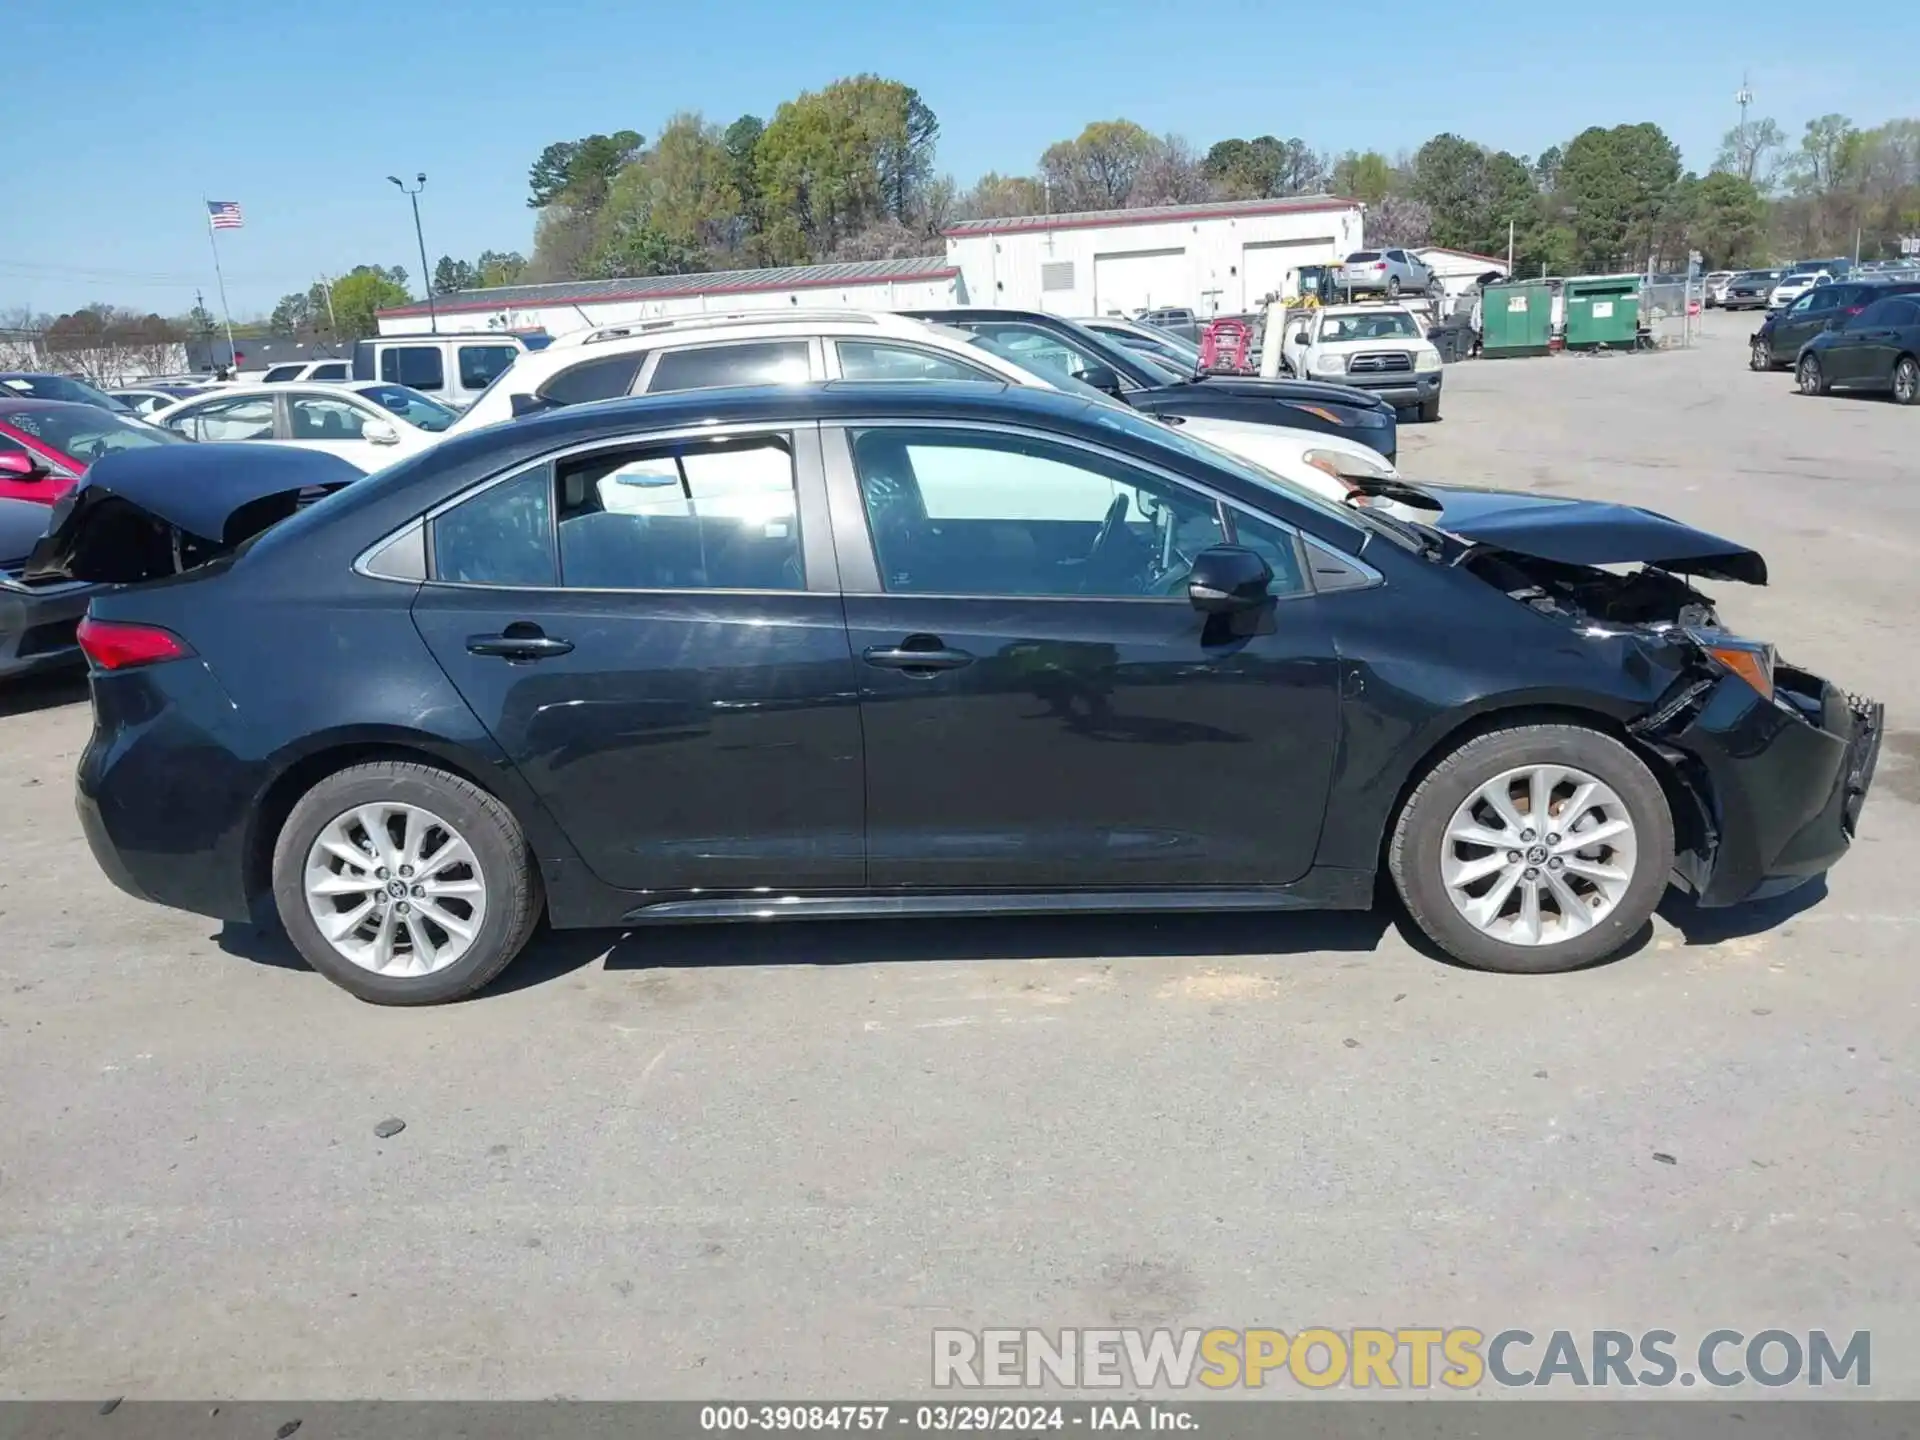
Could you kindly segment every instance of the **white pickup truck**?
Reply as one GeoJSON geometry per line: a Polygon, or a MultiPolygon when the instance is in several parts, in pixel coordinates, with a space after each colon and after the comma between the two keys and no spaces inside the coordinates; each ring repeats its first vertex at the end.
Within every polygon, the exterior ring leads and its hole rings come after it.
{"type": "MultiPolygon", "coordinates": [[[[1442,357],[1413,313],[1404,306],[1389,304],[1359,304],[1286,311],[1278,359],[1296,378],[1339,383],[1374,392],[1400,409],[1417,408],[1423,421],[1439,419],[1442,382],[1442,357]]],[[[1268,328],[1271,335],[1277,317],[1269,316],[1268,328]]]]}

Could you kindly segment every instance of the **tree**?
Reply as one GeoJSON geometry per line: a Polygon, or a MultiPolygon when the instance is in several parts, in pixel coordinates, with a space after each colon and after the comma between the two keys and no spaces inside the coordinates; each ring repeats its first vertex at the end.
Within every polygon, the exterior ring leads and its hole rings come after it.
{"type": "Polygon", "coordinates": [[[591,211],[598,209],[614,176],[633,158],[643,144],[643,137],[636,131],[620,130],[611,135],[595,134],[576,140],[551,143],[539,154],[529,172],[529,208],[543,209],[556,204],[591,211]]]}
{"type": "Polygon", "coordinates": [[[1744,121],[1725,133],[1713,167],[1714,171],[1731,174],[1762,192],[1772,187],[1777,167],[1776,155],[1784,146],[1784,136],[1778,124],[1770,117],[1744,121]]]}
{"type": "Polygon", "coordinates": [[[1658,126],[1646,123],[1608,128],[1590,127],[1567,145],[1555,197],[1567,213],[1573,236],[1575,263],[1590,270],[1638,269],[1652,254],[1671,213],[1680,174],[1678,150],[1658,126]]]}
{"type": "Polygon", "coordinates": [[[960,219],[999,219],[1039,214],[1046,210],[1046,188],[1038,178],[1027,176],[1005,176],[990,171],[984,175],[957,201],[956,212],[960,219]]]}
{"type": "Polygon", "coordinates": [[[1787,168],[1795,193],[1814,198],[1823,197],[1841,188],[1861,150],[1862,136],[1847,117],[1837,114],[1828,114],[1807,122],[1799,148],[1787,160],[1787,168]]]}
{"type": "Polygon", "coordinates": [[[1690,245],[1700,251],[1704,264],[1711,268],[1742,268],[1759,259],[1765,234],[1767,216],[1765,202],[1758,188],[1748,179],[1728,170],[1716,170],[1698,181],[1693,190],[1688,238],[1690,245]]]}
{"type": "Polygon", "coordinates": [[[1325,166],[1301,139],[1282,140],[1265,134],[1252,140],[1228,139],[1211,146],[1203,163],[1206,172],[1225,198],[1265,198],[1301,193],[1320,187],[1325,177],[1325,166]]]}
{"type": "MultiPolygon", "coordinates": [[[[710,267],[692,257],[736,250],[746,236],[740,196],[734,180],[735,167],[720,130],[691,112],[671,118],[655,145],[627,166],[613,182],[600,218],[602,246],[626,256],[653,254],[671,258],[676,271],[710,267]]],[[[607,273],[612,262],[598,254],[590,266],[597,273],[607,273]]],[[[615,270],[626,275],[648,271],[615,270]]]]}
{"type": "Polygon", "coordinates": [[[1136,180],[1129,202],[1135,205],[1187,204],[1209,199],[1212,186],[1200,160],[1186,141],[1174,134],[1158,138],[1136,180]]]}
{"type": "Polygon", "coordinates": [[[1040,170],[1050,193],[1052,211],[1102,210],[1127,207],[1140,175],[1155,152],[1157,141],[1143,127],[1126,119],[1089,123],[1077,138],[1049,146],[1040,159],[1040,170]]]}
{"type": "Polygon", "coordinates": [[[518,251],[502,252],[488,250],[481,253],[474,265],[476,286],[486,288],[517,284],[527,268],[527,260],[518,251]]]}
{"type": "Polygon", "coordinates": [[[1406,196],[1390,195],[1368,208],[1365,219],[1365,235],[1369,245],[1397,247],[1419,247],[1430,243],[1432,220],[1431,211],[1424,203],[1406,196]]]}
{"type": "Polygon", "coordinates": [[[1362,153],[1349,151],[1333,165],[1329,180],[1332,190],[1337,194],[1360,201],[1370,207],[1378,207],[1395,188],[1397,178],[1387,158],[1374,150],[1362,153]]]}
{"type": "Polygon", "coordinates": [[[405,286],[405,271],[396,267],[384,268],[362,264],[332,283],[332,307],[338,335],[341,340],[364,338],[378,333],[376,314],[378,310],[406,304],[413,298],[405,286]]]}
{"type": "Polygon", "coordinates": [[[435,295],[446,295],[473,288],[476,283],[476,271],[473,265],[465,261],[456,261],[450,256],[444,255],[438,260],[433,274],[432,289],[435,295]]]}

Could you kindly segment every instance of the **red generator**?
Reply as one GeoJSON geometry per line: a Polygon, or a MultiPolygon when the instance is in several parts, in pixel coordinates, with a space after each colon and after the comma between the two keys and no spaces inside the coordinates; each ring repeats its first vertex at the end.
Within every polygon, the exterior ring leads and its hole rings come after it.
{"type": "Polygon", "coordinates": [[[1252,328],[1245,320],[1231,318],[1213,320],[1203,333],[1201,348],[1201,368],[1205,373],[1251,374],[1253,370],[1251,355],[1252,328]]]}

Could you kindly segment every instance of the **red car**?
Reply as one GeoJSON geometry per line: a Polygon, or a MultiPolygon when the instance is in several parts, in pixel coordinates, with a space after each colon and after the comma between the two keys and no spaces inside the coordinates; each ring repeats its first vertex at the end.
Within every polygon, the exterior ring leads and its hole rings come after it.
{"type": "Polygon", "coordinates": [[[190,443],[176,434],[89,404],[0,397],[0,498],[21,499],[51,504],[72,488],[93,460],[121,450],[167,444],[190,443]]]}

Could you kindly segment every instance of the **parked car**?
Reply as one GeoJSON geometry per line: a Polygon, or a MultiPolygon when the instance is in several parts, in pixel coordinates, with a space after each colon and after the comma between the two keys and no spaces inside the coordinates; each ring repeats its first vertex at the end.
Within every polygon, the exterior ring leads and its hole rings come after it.
{"type": "Polygon", "coordinates": [[[1367,293],[1379,293],[1397,299],[1402,293],[1425,294],[1439,290],[1439,283],[1432,269],[1422,260],[1403,249],[1364,250],[1348,255],[1338,271],[1338,284],[1350,296],[1367,293]]]}
{"type": "Polygon", "coordinates": [[[1059,316],[1020,310],[972,307],[906,313],[989,336],[1040,364],[1116,395],[1131,407],[1148,414],[1239,419],[1346,436],[1394,461],[1397,453],[1397,415],[1391,403],[1350,385],[1223,375],[1201,376],[1169,367],[1157,359],[1059,316]]]}
{"type": "Polygon", "coordinates": [[[1142,311],[1135,318],[1139,324],[1156,329],[1185,340],[1197,342],[1204,326],[1191,308],[1166,307],[1142,311]]]}
{"type": "Polygon", "coordinates": [[[1883,712],[1718,627],[1710,600],[1680,576],[1764,582],[1754,551],[1640,509],[1543,496],[1450,491],[1446,533],[1299,496],[1174,428],[1069,395],[982,385],[848,383],[685,393],[557,410],[441,445],[302,508],[311,478],[262,453],[207,498],[166,454],[113,456],[89,476],[117,505],[77,503],[35,557],[68,578],[137,581],[159,561],[154,540],[193,502],[232,558],[163,585],[122,584],[97,594],[79,634],[93,671],[94,725],[76,774],[82,829],[108,877],[138,898],[238,922],[271,908],[312,966],[363,999],[396,1004],[445,1002],[486,985],[516,956],[543,913],[558,928],[728,918],[1367,907],[1384,868],[1422,931],[1451,957],[1493,971],[1559,971],[1612,956],[1642,928],[1674,876],[1713,906],[1791,887],[1825,870],[1847,850],[1873,773],[1883,712]],[[677,510],[623,515],[621,495],[672,488],[677,510]],[[155,523],[88,535],[131,508],[155,523]]]}
{"type": "Polygon", "coordinates": [[[1777,270],[1756,270],[1744,272],[1736,276],[1728,284],[1725,297],[1721,303],[1726,310],[1765,309],[1775,286],[1785,277],[1785,272],[1777,270]]]}
{"type": "Polygon", "coordinates": [[[1727,288],[1735,277],[1736,272],[1722,270],[1707,273],[1703,278],[1704,304],[1706,308],[1713,308],[1724,304],[1727,288]]]}
{"type": "Polygon", "coordinates": [[[381,381],[408,387],[459,411],[465,409],[520,355],[544,347],[549,337],[508,332],[387,335],[356,341],[350,378],[361,381],[381,381]]]}
{"type": "Polygon", "coordinates": [[[122,402],[135,415],[141,418],[149,418],[158,411],[170,407],[194,396],[211,392],[215,387],[208,385],[152,385],[144,387],[118,390],[109,393],[113,398],[122,402]]]}
{"type": "Polygon", "coordinates": [[[55,401],[88,405],[120,414],[131,414],[129,407],[85,381],[68,376],[33,372],[0,372],[0,398],[6,397],[55,401]]]}
{"type": "Polygon", "coordinates": [[[1768,299],[1768,308],[1776,310],[1783,308],[1813,289],[1834,283],[1833,276],[1825,271],[1810,272],[1804,271],[1793,271],[1773,287],[1768,299]]]}
{"type": "Polygon", "coordinates": [[[1802,394],[1823,395],[1834,389],[1888,391],[1900,405],[1920,404],[1920,293],[1903,289],[1902,293],[1878,298],[1839,328],[1819,332],[1806,342],[1796,362],[1796,378],[1802,394]]]}
{"type": "Polygon", "coordinates": [[[1920,283],[1877,280],[1846,280],[1809,290],[1783,309],[1770,311],[1750,339],[1750,369],[1765,370],[1794,367],[1805,343],[1822,330],[1843,326],[1878,299],[1890,295],[1920,290],[1920,283]]]}
{"type": "Polygon", "coordinates": [[[1301,378],[1340,382],[1375,394],[1397,407],[1417,408],[1423,422],[1440,419],[1443,360],[1410,311],[1396,305],[1366,304],[1314,308],[1288,318],[1281,342],[1282,357],[1290,373],[1301,378]]]}
{"type": "Polygon", "coordinates": [[[277,364],[266,369],[256,382],[269,384],[299,381],[344,382],[352,379],[352,361],[346,358],[323,358],[308,361],[277,364]]]}
{"type": "Polygon", "coordinates": [[[329,383],[232,384],[153,414],[150,422],[182,437],[198,441],[231,442],[257,441],[323,450],[369,472],[434,443],[458,418],[453,410],[403,386],[377,382],[329,383]]]}
{"type": "Polygon", "coordinates": [[[85,663],[76,641],[76,628],[96,587],[86,583],[57,578],[34,585],[21,579],[32,548],[46,532],[51,511],[47,505],[25,499],[0,498],[0,679],[10,679],[50,669],[69,668],[85,663]]]}
{"type": "Polygon", "coordinates": [[[91,464],[103,456],[123,450],[149,448],[177,443],[180,438],[130,416],[85,403],[8,398],[0,391],[0,496],[50,505],[67,493],[91,464]]]}
{"type": "Polygon", "coordinates": [[[1138,322],[1109,317],[1081,318],[1077,323],[1089,330],[1152,357],[1181,374],[1199,375],[1201,366],[1201,353],[1198,345],[1171,333],[1138,322]]]}

